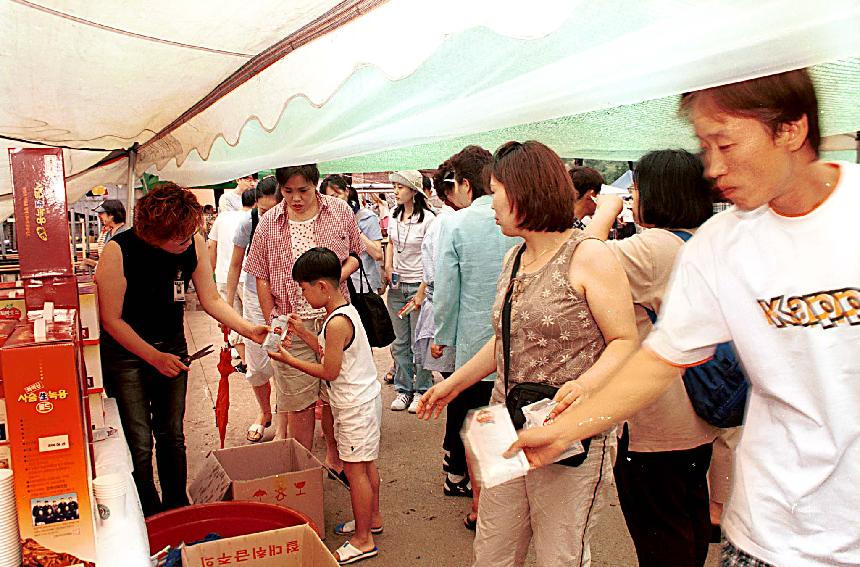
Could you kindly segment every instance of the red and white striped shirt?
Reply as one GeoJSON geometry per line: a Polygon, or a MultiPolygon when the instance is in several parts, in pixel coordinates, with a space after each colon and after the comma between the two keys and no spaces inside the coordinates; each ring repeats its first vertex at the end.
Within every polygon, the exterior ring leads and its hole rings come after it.
{"type": "MultiPolygon", "coordinates": [[[[286,201],[282,201],[261,218],[254,235],[246,262],[245,270],[251,276],[268,281],[274,301],[274,306],[270,318],[294,312],[301,293],[299,285],[293,280],[291,275],[294,262],[286,201]]],[[[351,252],[359,255],[367,250],[360,239],[360,233],[354,214],[347,203],[337,198],[321,195],[316,193],[319,210],[314,222],[314,234],[317,247],[325,247],[333,251],[343,264],[351,252]]],[[[343,281],[340,286],[341,293],[349,300],[347,284],[343,281]]]]}

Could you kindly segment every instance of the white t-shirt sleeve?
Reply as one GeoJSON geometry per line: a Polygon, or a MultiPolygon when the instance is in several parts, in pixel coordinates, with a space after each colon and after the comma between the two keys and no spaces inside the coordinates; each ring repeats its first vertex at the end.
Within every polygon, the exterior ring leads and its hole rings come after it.
{"type": "Polygon", "coordinates": [[[660,310],[655,328],[643,344],[661,358],[674,365],[681,366],[691,366],[699,364],[712,357],[717,344],[731,340],[731,335],[718,299],[718,280],[717,259],[706,235],[693,238],[682,247],[660,310]]]}
{"type": "Polygon", "coordinates": [[[211,227],[209,232],[208,239],[213,240],[217,242],[218,236],[218,228],[222,222],[219,223],[220,217],[216,217],[216,218],[211,227]]]}

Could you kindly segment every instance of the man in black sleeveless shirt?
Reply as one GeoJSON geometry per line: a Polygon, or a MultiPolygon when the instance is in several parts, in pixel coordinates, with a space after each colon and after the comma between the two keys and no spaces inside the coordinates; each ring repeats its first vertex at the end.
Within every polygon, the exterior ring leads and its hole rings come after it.
{"type": "Polygon", "coordinates": [[[196,233],[203,212],[193,193],[168,182],[148,193],[136,204],[134,229],[119,234],[106,245],[95,278],[99,288],[102,350],[101,356],[107,394],[116,399],[134,465],[133,474],[145,516],[190,504],[186,492],[187,470],[183,425],[188,368],[181,360],[187,353],[184,331],[184,295],[189,281],[193,281],[201,306],[215,319],[258,343],[262,342],[268,331],[267,327],[247,322],[222,300],[213,281],[212,270],[202,237],[196,233]],[[162,496],[155,489],[152,462],[153,437],[162,496]]]}

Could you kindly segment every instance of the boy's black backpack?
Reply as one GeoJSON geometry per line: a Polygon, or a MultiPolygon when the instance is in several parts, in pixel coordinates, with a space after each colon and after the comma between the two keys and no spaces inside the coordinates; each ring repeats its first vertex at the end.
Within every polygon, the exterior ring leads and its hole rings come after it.
{"type": "MultiPolygon", "coordinates": [[[[683,375],[683,381],[694,410],[700,417],[712,425],[723,428],[728,428],[742,425],[748,393],[748,382],[731,342],[718,344],[713,358],[700,365],[687,368],[683,375]]],[[[670,231],[685,242],[692,236],[689,232],[682,231],[670,231]]],[[[653,324],[657,319],[656,312],[645,307],[646,311],[653,324]]]]}

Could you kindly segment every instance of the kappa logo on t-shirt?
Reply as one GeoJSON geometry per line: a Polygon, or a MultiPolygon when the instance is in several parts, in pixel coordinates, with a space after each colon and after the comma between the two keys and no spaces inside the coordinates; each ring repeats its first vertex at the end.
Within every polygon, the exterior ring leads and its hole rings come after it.
{"type": "Polygon", "coordinates": [[[759,299],[757,301],[770,325],[780,328],[791,326],[799,326],[808,327],[819,325],[824,329],[833,328],[841,324],[860,325],[860,288],[849,287],[837,290],[816,292],[801,296],[794,296],[786,297],[782,295],[767,300],[759,299]]]}

